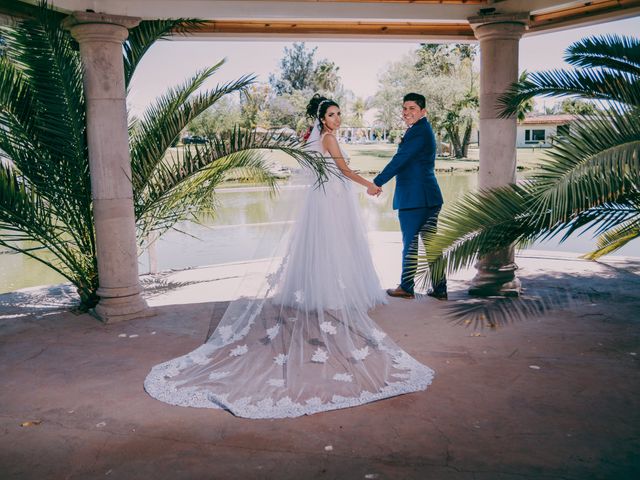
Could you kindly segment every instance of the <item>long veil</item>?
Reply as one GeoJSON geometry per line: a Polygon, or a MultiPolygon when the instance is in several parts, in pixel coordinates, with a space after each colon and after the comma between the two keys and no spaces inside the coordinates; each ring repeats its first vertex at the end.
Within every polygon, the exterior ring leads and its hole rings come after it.
{"type": "MultiPolygon", "coordinates": [[[[282,192],[288,194],[287,205],[298,205],[293,222],[284,221],[280,241],[273,241],[275,251],[267,261],[252,262],[241,284],[239,298],[231,302],[215,330],[203,345],[188,354],[155,366],[145,380],[145,389],[152,396],[168,404],[206,408],[224,408],[239,416],[251,418],[284,418],[354,406],[405,393],[426,389],[435,373],[407,354],[386,335],[368,315],[368,309],[386,301],[370,256],[365,230],[351,182],[334,175],[319,187],[312,173],[302,169],[282,192]]],[[[320,125],[316,122],[306,144],[309,150],[321,153],[320,125]]]]}

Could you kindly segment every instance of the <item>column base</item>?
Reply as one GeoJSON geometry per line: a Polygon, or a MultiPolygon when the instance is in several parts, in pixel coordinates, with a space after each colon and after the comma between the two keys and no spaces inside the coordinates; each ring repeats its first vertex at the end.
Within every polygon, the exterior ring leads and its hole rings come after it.
{"type": "Polygon", "coordinates": [[[468,291],[470,295],[477,296],[499,296],[516,297],[520,295],[521,291],[521,281],[516,277],[515,272],[518,268],[516,264],[512,263],[504,265],[486,265],[479,262],[476,266],[478,272],[472,281],[472,285],[468,291]]]}
{"type": "Polygon", "coordinates": [[[98,319],[105,323],[116,323],[133,319],[153,316],[155,313],[154,309],[148,306],[146,302],[139,293],[133,295],[122,297],[102,297],[93,312],[98,319]]]}

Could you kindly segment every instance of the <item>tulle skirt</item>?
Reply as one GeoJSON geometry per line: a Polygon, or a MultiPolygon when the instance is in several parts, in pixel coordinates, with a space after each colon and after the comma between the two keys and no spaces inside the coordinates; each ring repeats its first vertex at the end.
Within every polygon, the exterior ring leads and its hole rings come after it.
{"type": "Polygon", "coordinates": [[[250,418],[284,418],[355,406],[392,396],[426,389],[434,375],[433,370],[415,360],[391,340],[368,315],[368,310],[386,302],[372,259],[352,183],[345,179],[333,177],[321,187],[308,190],[293,228],[287,250],[279,267],[267,277],[264,289],[255,297],[244,297],[232,302],[215,331],[206,343],[192,352],[154,367],[145,381],[145,389],[150,395],[169,404],[207,408],[224,408],[239,416],[250,418]]]}

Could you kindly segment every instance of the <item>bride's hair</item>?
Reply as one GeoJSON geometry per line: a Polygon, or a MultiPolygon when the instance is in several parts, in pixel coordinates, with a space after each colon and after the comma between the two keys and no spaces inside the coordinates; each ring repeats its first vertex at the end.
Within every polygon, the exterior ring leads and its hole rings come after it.
{"type": "Polygon", "coordinates": [[[306,110],[307,116],[315,120],[316,119],[321,120],[326,113],[327,109],[331,106],[335,106],[339,108],[339,106],[336,102],[332,100],[322,96],[316,93],[311,99],[308,104],[306,110]]]}

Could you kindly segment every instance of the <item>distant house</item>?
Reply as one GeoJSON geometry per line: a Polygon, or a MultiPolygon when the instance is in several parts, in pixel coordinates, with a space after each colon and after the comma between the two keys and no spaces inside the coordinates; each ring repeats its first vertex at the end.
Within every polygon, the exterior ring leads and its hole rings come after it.
{"type": "Polygon", "coordinates": [[[518,123],[516,145],[519,148],[540,146],[538,147],[551,147],[555,136],[569,133],[569,123],[575,119],[575,115],[567,114],[559,114],[555,115],[545,115],[529,116],[522,122],[518,123]]]}

